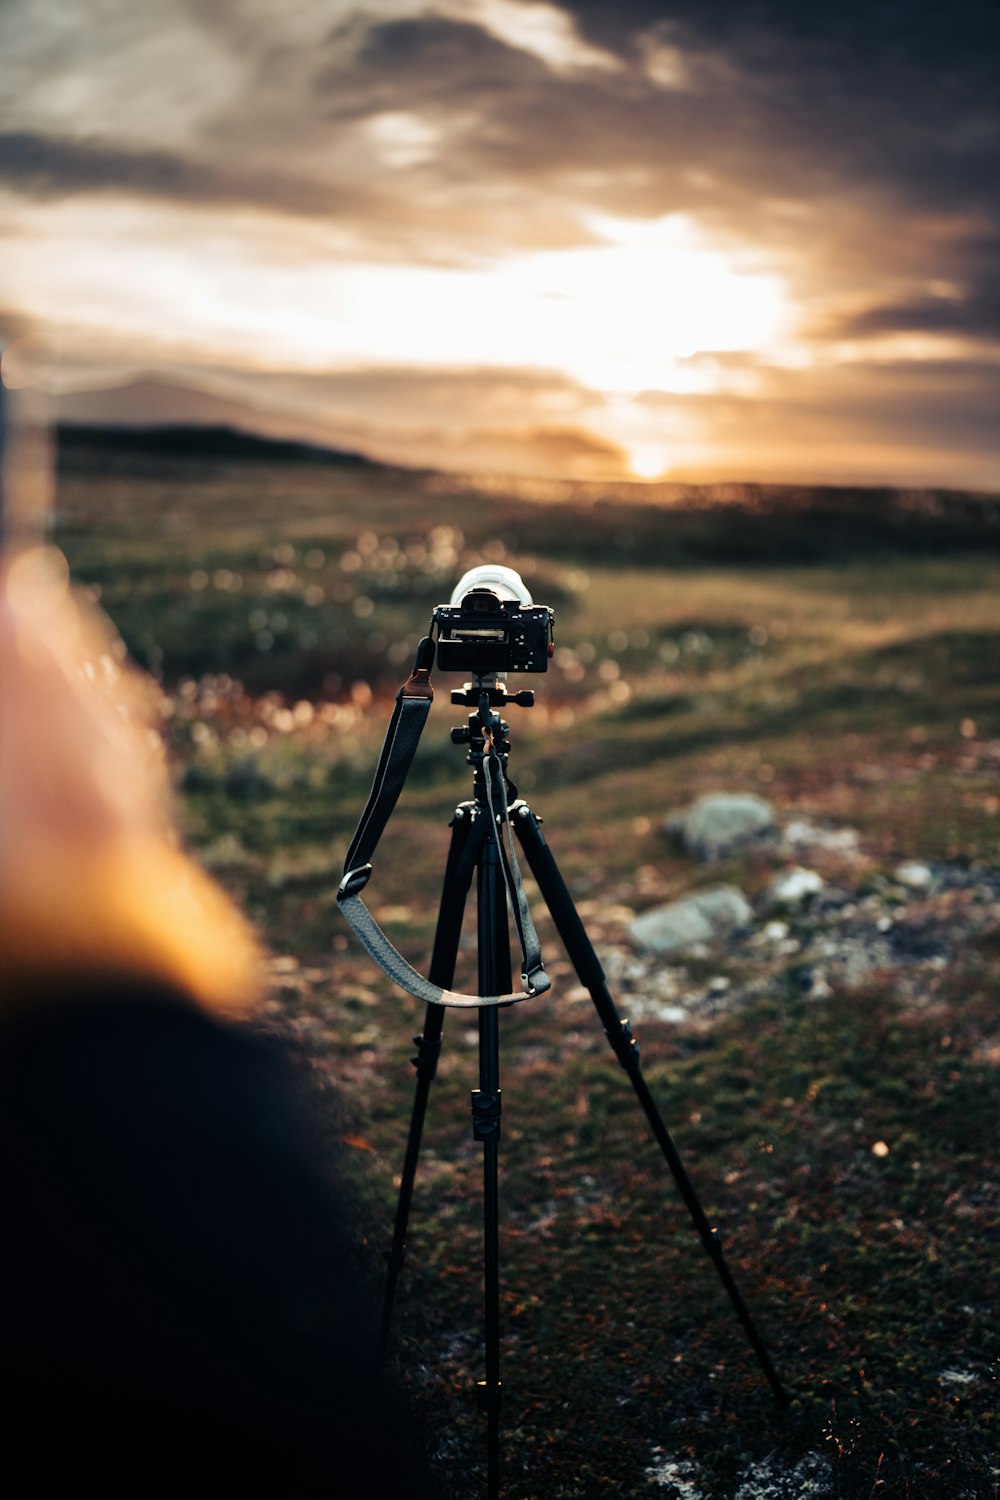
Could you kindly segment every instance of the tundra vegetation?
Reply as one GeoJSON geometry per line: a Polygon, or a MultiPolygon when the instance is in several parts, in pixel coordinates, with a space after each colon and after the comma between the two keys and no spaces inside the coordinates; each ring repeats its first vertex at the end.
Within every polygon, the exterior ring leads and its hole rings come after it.
{"type": "MultiPolygon", "coordinates": [[[[376,1277],[387,1245],[412,1095],[410,1055],[422,1010],[375,973],[340,921],[334,896],[347,843],[365,799],[392,698],[431,612],[473,562],[507,561],[557,613],[556,653],[533,710],[512,708],[512,777],[538,813],[621,1005],[635,1020],[646,1074],[794,1401],[778,1414],[591,1007],[535,899],[553,990],[501,1016],[504,1467],[506,1492],[523,1500],[838,1496],[987,1499],[997,1488],[998,970],[1000,954],[1000,499],[951,493],[733,488],[697,491],[474,481],[286,452],[115,445],[64,433],[56,530],[77,580],[102,600],[136,660],[157,678],[184,829],[191,845],[258,923],[271,952],[269,1014],[320,1083],[324,1140],[355,1204],[359,1258],[376,1277]],[[739,889],[751,919],[689,946],[653,953],[631,931],[635,917],[719,884],[739,889]],[[774,829],[704,856],[664,827],[701,794],[756,793],[774,810],[774,829]]],[[[447,1494],[465,1500],[482,1490],[485,1440],[470,1388],[481,1373],[480,1153],[470,1137],[468,1091],[476,1082],[476,1025],[451,1012],[427,1125],[392,1351],[447,1494]]],[[[464,751],[450,743],[449,676],[437,674],[438,701],[368,890],[376,913],[409,958],[426,969],[453,806],[470,793],[464,751]]],[[[474,986],[470,930],[458,978],[474,986]]]]}

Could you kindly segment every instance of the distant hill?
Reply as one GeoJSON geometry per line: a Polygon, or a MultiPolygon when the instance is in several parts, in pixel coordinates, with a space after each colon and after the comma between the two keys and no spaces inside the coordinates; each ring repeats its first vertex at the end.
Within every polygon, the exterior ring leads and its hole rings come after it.
{"type": "Polygon", "coordinates": [[[163,379],[145,377],[106,387],[65,392],[57,398],[57,417],[59,421],[76,425],[121,427],[187,424],[226,426],[259,430],[258,417],[266,414],[257,411],[254,403],[215,394],[163,379]]]}
{"type": "Polygon", "coordinates": [[[92,453],[143,454],[156,458],[304,463],[358,467],[375,469],[383,466],[361,454],[290,439],[267,437],[226,425],[215,426],[187,423],[141,426],[90,425],[60,422],[57,429],[60,459],[71,458],[82,450],[92,453]]]}
{"type": "Polygon", "coordinates": [[[522,476],[403,469],[324,443],[325,433],[295,414],[157,379],[144,379],[113,388],[65,395],[59,400],[59,456],[62,469],[88,475],[117,471],[130,476],[189,478],[193,466],[222,469],[227,464],[310,466],[373,476],[400,473],[392,505],[403,504],[410,492],[414,518],[431,515],[459,527],[470,543],[503,534],[515,537],[521,552],[599,566],[610,558],[638,567],[825,562],[863,556],[915,555],[974,550],[1000,554],[1000,494],[957,490],[796,484],[643,482],[527,479],[522,476]]]}
{"type": "Polygon", "coordinates": [[[315,424],[283,411],[274,412],[255,403],[156,378],[142,378],[111,387],[63,393],[58,399],[56,413],[61,453],[71,450],[81,457],[85,450],[176,459],[258,460],[378,466],[363,454],[327,444],[315,424]]]}

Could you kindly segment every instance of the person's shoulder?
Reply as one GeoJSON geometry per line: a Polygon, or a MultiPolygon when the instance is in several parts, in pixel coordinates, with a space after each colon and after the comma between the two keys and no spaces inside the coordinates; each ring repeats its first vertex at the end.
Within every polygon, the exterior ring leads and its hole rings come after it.
{"type": "Polygon", "coordinates": [[[271,1130],[298,1136],[303,1128],[301,1079],[276,1041],[251,1024],[224,1020],[207,1012],[181,991],[157,981],[113,975],[90,974],[41,982],[0,1020],[0,1090],[5,1100],[4,1110],[52,1135],[64,1128],[82,1134],[94,1132],[126,1150],[130,1139],[150,1131],[243,1136],[264,1115],[271,1130]]]}
{"type": "Polygon", "coordinates": [[[89,1057],[92,1065],[110,1065],[117,1050],[145,1051],[162,1064],[169,1059],[171,1047],[279,1063],[280,1051],[260,1030],[210,1014],[181,989],[157,979],[96,971],[70,975],[57,973],[37,978],[17,995],[0,1016],[0,1063],[16,1057],[18,1069],[30,1065],[57,1067],[62,1059],[89,1057]]]}

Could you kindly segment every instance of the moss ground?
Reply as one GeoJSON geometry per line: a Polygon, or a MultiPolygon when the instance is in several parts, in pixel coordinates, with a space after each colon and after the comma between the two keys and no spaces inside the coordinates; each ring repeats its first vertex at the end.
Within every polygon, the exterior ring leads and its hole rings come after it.
{"type": "MultiPolygon", "coordinates": [[[[92,458],[62,474],[59,538],[79,579],[97,589],[138,660],[160,675],[184,822],[191,843],[258,921],[275,957],[271,1013],[337,1094],[326,1115],[329,1148],[351,1187],[362,1259],[375,1270],[387,1239],[410,1101],[410,1038],[422,1023],[419,1008],[384,985],[348,942],[333,900],[343,853],[364,800],[394,688],[430,613],[469,563],[493,556],[523,568],[537,599],[556,603],[558,653],[532,712],[514,710],[514,778],[532,801],[598,946],[623,912],[675,897],[707,877],[661,835],[661,819],[705,790],[757,790],[780,812],[859,830],[868,880],[907,857],[986,877],[1000,865],[1000,564],[993,502],[942,496],[924,510],[904,497],[799,495],[791,502],[669,508],[560,492],[558,504],[387,473],[353,474],[254,465],[100,468],[92,458]]],[[[886,971],[817,1001],[802,995],[792,958],[775,968],[765,998],[698,1029],[648,1021],[639,1029],[646,1074],[794,1400],[778,1414],[591,1008],[557,954],[551,995],[502,1015],[504,1436],[506,1492],[523,1500],[672,1495],[682,1473],[704,1500],[802,1495],[807,1471],[836,1497],[987,1498],[997,1487],[997,969],[1000,929],[957,919],[934,990],[915,999],[886,971]]],[[[467,1124],[477,1040],[473,1022],[452,1013],[428,1123],[396,1322],[395,1362],[424,1424],[446,1494],[464,1500],[482,1490],[483,1432],[469,1395],[481,1361],[480,1163],[467,1124]]],[[[372,899],[408,957],[425,966],[452,806],[468,793],[468,773],[447,732],[460,715],[439,703],[379,859],[372,899]]],[[[748,856],[711,873],[756,894],[771,872],[748,856]]]]}

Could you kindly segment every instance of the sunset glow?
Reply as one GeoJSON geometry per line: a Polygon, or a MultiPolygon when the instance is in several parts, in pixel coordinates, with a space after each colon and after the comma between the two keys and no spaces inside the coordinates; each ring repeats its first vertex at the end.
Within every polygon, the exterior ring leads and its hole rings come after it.
{"type": "Polygon", "coordinates": [[[14,0],[0,14],[0,101],[0,339],[34,331],[59,341],[64,412],[86,420],[201,419],[209,399],[227,420],[411,462],[587,477],[732,477],[990,485],[1000,482],[996,424],[1000,329],[992,296],[990,134],[996,109],[984,66],[948,32],[939,41],[966,82],[972,131],[960,108],[938,118],[932,91],[908,92],[907,73],[879,71],[878,58],[909,44],[873,25],[870,54],[831,38],[814,53],[775,2],[756,35],[724,6],[716,18],[682,0],[669,25],[634,0],[612,18],[580,6],[503,0],[382,0],[371,6],[298,0],[278,12],[241,0],[199,19],[172,0],[141,16],[123,0],[43,9],[14,0]],[[871,70],[885,91],[883,147],[872,153],[873,120],[855,109],[871,70]],[[895,122],[906,118],[922,144],[913,154],[895,122]]]}
{"type": "Polygon", "coordinates": [[[522,350],[531,350],[530,364],[551,364],[595,391],[684,390],[683,378],[677,376],[676,361],[701,353],[766,349],[784,330],[789,315],[778,277],[738,271],[680,215],[653,222],[594,221],[587,227],[607,234],[607,244],[563,252],[549,252],[499,269],[494,278],[510,313],[516,318],[516,338],[522,350]]]}
{"type": "Polygon", "coordinates": [[[553,369],[598,392],[689,389],[676,361],[715,350],[764,350],[785,330],[789,315],[779,278],[737,270],[680,216],[653,223],[596,220],[586,228],[603,234],[605,242],[574,249],[513,256],[488,267],[461,268],[367,263],[336,254],[336,244],[300,242],[286,258],[272,222],[243,213],[220,223],[144,207],[103,203],[97,206],[75,204],[24,213],[20,238],[0,243],[0,278],[26,312],[92,339],[104,328],[185,359],[202,349],[215,358],[315,369],[370,363],[464,367],[475,365],[553,369]]]}

